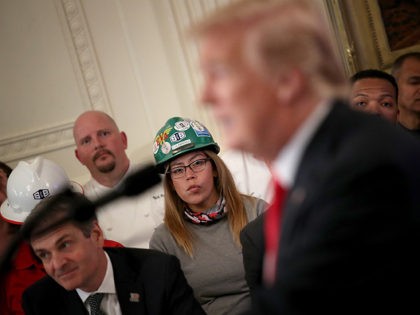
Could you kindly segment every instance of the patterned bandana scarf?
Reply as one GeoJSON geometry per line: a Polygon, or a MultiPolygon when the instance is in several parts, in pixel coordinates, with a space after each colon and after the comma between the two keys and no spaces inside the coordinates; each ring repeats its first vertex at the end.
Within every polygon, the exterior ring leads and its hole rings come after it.
{"type": "Polygon", "coordinates": [[[195,212],[187,207],[184,208],[184,214],[187,220],[195,224],[204,225],[215,223],[227,215],[226,214],[225,199],[222,195],[215,205],[206,211],[204,212],[195,212]]]}

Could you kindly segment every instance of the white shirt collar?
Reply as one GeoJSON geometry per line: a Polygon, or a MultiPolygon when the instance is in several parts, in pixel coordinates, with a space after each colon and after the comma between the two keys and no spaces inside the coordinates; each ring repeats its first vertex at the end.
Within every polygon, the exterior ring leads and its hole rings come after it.
{"type": "Polygon", "coordinates": [[[77,292],[82,300],[84,304],[86,300],[91,294],[97,293],[101,293],[116,294],[116,290],[115,286],[113,269],[112,264],[109,257],[107,253],[105,251],[105,253],[107,260],[107,267],[105,275],[103,280],[97,291],[91,292],[87,292],[80,289],[76,289],[77,292]]]}
{"type": "Polygon", "coordinates": [[[90,182],[96,190],[98,190],[97,196],[98,194],[98,196],[104,193],[112,190],[119,186],[124,180],[124,179],[137,169],[136,168],[132,163],[129,163],[129,166],[127,170],[119,182],[113,187],[109,187],[105,186],[98,182],[95,178],[91,177],[90,182]]]}
{"type": "Polygon", "coordinates": [[[286,189],[289,189],[294,183],[298,166],[299,166],[304,151],[312,137],[322,122],[331,110],[332,106],[331,102],[322,101],[309,116],[298,130],[292,137],[290,140],[279,153],[272,165],[272,171],[274,175],[286,189]]]}

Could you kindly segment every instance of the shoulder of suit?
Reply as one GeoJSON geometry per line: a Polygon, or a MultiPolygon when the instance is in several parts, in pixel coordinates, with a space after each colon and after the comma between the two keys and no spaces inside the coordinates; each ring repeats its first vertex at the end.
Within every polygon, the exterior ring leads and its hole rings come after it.
{"type": "Polygon", "coordinates": [[[33,296],[41,297],[43,296],[47,298],[47,299],[61,291],[65,289],[62,287],[54,280],[49,276],[45,276],[39,280],[34,283],[25,290],[23,295],[32,297],[33,296]]]}
{"type": "Polygon", "coordinates": [[[164,261],[170,259],[171,255],[152,249],[139,248],[123,247],[115,247],[111,248],[105,248],[106,252],[110,255],[111,260],[114,255],[125,256],[131,257],[134,259],[138,259],[143,260],[153,258],[164,261]]]}

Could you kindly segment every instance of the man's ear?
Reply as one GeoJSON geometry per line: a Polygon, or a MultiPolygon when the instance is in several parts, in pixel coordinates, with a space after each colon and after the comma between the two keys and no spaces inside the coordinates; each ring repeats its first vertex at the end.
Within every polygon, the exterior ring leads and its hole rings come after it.
{"type": "Polygon", "coordinates": [[[99,225],[97,221],[94,221],[93,223],[93,227],[91,233],[91,238],[100,246],[98,247],[103,247],[104,243],[104,237],[103,232],[99,225]]]}
{"type": "Polygon", "coordinates": [[[305,79],[302,72],[298,69],[294,68],[291,68],[278,75],[277,84],[277,96],[279,100],[282,104],[293,104],[297,98],[301,95],[305,85],[305,79]]]}
{"type": "Polygon", "coordinates": [[[84,164],[81,160],[79,156],[78,150],[76,149],[74,150],[75,156],[82,165],[84,165],[84,164]]]}
{"type": "Polygon", "coordinates": [[[126,133],[123,131],[120,132],[121,139],[124,145],[124,148],[127,149],[128,145],[128,141],[126,133]]]}

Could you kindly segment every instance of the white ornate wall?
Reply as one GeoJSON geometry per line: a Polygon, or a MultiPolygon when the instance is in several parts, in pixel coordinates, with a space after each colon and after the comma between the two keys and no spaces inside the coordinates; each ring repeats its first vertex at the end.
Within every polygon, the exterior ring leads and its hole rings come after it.
{"type": "Polygon", "coordinates": [[[0,131],[0,160],[14,166],[20,160],[42,155],[61,164],[73,179],[84,182],[89,176],[73,155],[74,145],[72,135],[72,126],[75,118],[82,112],[89,109],[103,110],[111,114],[129,137],[129,156],[135,162],[151,160],[151,144],[155,133],[171,115],[181,115],[200,119],[218,134],[216,125],[202,108],[196,107],[197,75],[196,66],[193,57],[195,52],[191,44],[184,41],[183,32],[185,26],[204,12],[225,1],[201,0],[39,0],[35,1],[15,0],[0,0],[0,81],[0,102],[1,106],[0,131]]]}
{"type": "Polygon", "coordinates": [[[89,176],[74,156],[74,145],[72,137],[72,126],[76,117],[85,110],[94,109],[106,111],[114,117],[122,130],[126,131],[129,141],[128,154],[133,161],[138,162],[152,159],[151,144],[155,133],[171,115],[179,115],[199,119],[211,129],[219,143],[223,144],[216,124],[205,110],[196,104],[200,81],[197,69],[195,47],[183,37],[187,25],[207,11],[233,0],[0,0],[0,102],[1,106],[0,131],[0,160],[15,166],[19,160],[32,158],[37,155],[42,155],[55,161],[64,167],[72,179],[83,183],[89,176]]]}

